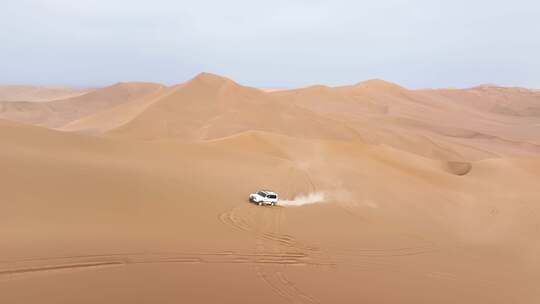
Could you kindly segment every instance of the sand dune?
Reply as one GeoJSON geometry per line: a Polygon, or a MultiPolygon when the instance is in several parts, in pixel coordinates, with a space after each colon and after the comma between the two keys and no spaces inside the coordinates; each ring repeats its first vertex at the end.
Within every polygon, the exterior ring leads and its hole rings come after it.
{"type": "Polygon", "coordinates": [[[147,84],[147,90],[127,96],[122,94],[144,84],[134,84],[126,88],[121,85],[100,90],[101,94],[91,94],[74,99],[40,105],[24,103],[4,104],[3,118],[73,131],[144,140],[173,139],[183,141],[196,141],[220,138],[251,130],[267,131],[299,138],[351,140],[374,144],[385,144],[401,150],[440,160],[471,161],[499,156],[528,157],[540,154],[540,125],[536,124],[535,109],[538,105],[538,93],[532,90],[486,86],[462,90],[410,90],[382,80],[371,80],[352,85],[336,87],[316,86],[288,90],[264,91],[239,85],[233,81],[217,75],[204,73],[187,82],[168,88],[147,84]]]}
{"type": "Polygon", "coordinates": [[[136,98],[125,102],[113,107],[92,114],[71,122],[60,128],[62,130],[80,132],[85,133],[102,134],[112,129],[122,126],[132,120],[153,103],[158,100],[174,91],[174,88],[168,88],[162,87],[149,94],[145,95],[140,98],[136,98]]]}
{"type": "Polygon", "coordinates": [[[522,88],[500,87],[492,85],[485,85],[463,90],[455,89],[424,90],[423,92],[443,100],[450,99],[463,106],[472,108],[478,110],[504,116],[535,117],[540,117],[540,92],[522,88]]]}
{"type": "Polygon", "coordinates": [[[176,87],[174,91],[159,99],[128,123],[107,133],[112,136],[148,140],[173,139],[193,141],[218,138],[249,130],[258,130],[309,138],[332,138],[351,139],[355,137],[355,132],[340,123],[300,108],[292,104],[276,99],[260,90],[239,85],[228,79],[215,75],[203,73],[183,85],[176,87]]]}
{"type": "Polygon", "coordinates": [[[17,101],[40,102],[69,98],[79,96],[90,92],[94,89],[77,89],[65,87],[48,87],[38,86],[16,85],[0,85],[0,101],[17,101]]]}
{"type": "MultiPolygon", "coordinates": [[[[446,98],[438,99],[430,92],[408,90],[397,85],[380,80],[372,80],[349,86],[336,87],[316,86],[298,89],[267,92],[238,85],[232,81],[216,75],[202,74],[185,84],[176,87],[147,103],[151,104],[114,128],[101,128],[111,136],[147,140],[173,139],[191,141],[219,138],[250,130],[266,131],[301,138],[324,139],[344,139],[376,144],[385,144],[401,150],[440,160],[469,161],[498,156],[534,156],[540,154],[540,126],[532,124],[534,120],[494,116],[491,112],[465,106],[457,96],[455,102],[446,98]]],[[[492,102],[488,94],[485,102],[492,102]]]]}
{"type": "Polygon", "coordinates": [[[18,102],[0,102],[0,118],[54,128],[62,127],[68,123],[93,114],[136,99],[142,98],[163,88],[161,85],[149,83],[120,83],[115,85],[93,91],[83,95],[66,99],[43,102],[38,103],[22,101],[18,102]]]}
{"type": "MultiPolygon", "coordinates": [[[[499,117],[486,110],[484,111],[463,105],[464,101],[458,96],[451,98],[436,98],[433,92],[407,90],[394,84],[378,80],[372,80],[352,86],[336,87],[312,87],[294,90],[274,92],[272,94],[291,99],[293,103],[346,124],[360,134],[364,141],[372,143],[384,143],[403,150],[438,159],[462,159],[473,160],[500,155],[515,156],[530,155],[539,155],[540,131],[533,123],[534,119],[516,119],[512,117],[499,117]],[[527,149],[513,149],[517,145],[528,145],[527,149]]],[[[491,95],[477,97],[477,103],[493,103],[491,95]]],[[[529,100],[522,103],[527,103],[532,107],[534,103],[529,100]]],[[[525,107],[518,104],[516,110],[525,107]]],[[[534,94],[524,92],[519,90],[520,94],[534,94]]],[[[513,104],[507,106],[512,108],[513,104]]],[[[519,99],[519,95],[514,98],[519,99]]]]}
{"type": "Polygon", "coordinates": [[[0,215],[0,303],[178,303],[361,303],[536,303],[540,298],[536,284],[540,278],[539,207],[540,153],[538,149],[538,120],[534,115],[534,100],[522,101],[519,89],[510,115],[479,103],[500,102],[498,98],[478,93],[474,106],[461,97],[435,91],[414,91],[378,79],[342,87],[317,86],[269,92],[247,87],[220,76],[204,73],[185,83],[167,88],[151,84],[122,84],[63,101],[65,108],[82,110],[74,114],[66,110],[42,113],[43,117],[24,121],[56,127],[60,130],[0,119],[0,182],[1,188],[0,215]],[[277,191],[288,206],[261,207],[248,203],[247,194],[263,187],[277,191]]]}

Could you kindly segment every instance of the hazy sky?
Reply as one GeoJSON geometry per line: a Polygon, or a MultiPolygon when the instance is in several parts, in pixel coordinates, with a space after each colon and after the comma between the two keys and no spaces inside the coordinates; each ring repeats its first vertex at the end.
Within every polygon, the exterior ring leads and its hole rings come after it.
{"type": "Polygon", "coordinates": [[[267,87],[289,87],[310,84],[346,84],[372,78],[382,78],[411,88],[426,87],[472,86],[483,83],[491,83],[540,88],[540,0],[498,1],[431,0],[323,1],[314,0],[264,1],[156,0],[150,1],[122,0],[0,0],[0,83],[97,86],[123,81],[140,80],[171,84],[183,82],[201,71],[218,73],[247,85],[267,87]]]}

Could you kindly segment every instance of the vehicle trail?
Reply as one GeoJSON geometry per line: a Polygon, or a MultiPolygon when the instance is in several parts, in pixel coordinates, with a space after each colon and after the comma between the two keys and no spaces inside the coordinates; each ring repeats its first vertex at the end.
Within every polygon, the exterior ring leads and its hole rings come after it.
{"type": "MultiPolygon", "coordinates": [[[[314,297],[309,295],[297,288],[295,284],[288,279],[285,273],[287,264],[281,264],[267,265],[258,263],[254,265],[254,269],[260,279],[267,284],[271,290],[284,299],[291,303],[320,303],[314,297]]],[[[273,241],[267,237],[269,234],[278,235],[277,227],[274,223],[279,223],[280,210],[274,210],[268,208],[262,212],[263,217],[260,223],[261,229],[256,229],[262,232],[257,238],[255,248],[256,252],[266,252],[271,251],[280,254],[288,254],[282,247],[287,246],[282,243],[273,241]],[[266,225],[270,222],[270,226],[266,225]]],[[[309,258],[309,254],[298,251],[299,254],[309,258]]]]}

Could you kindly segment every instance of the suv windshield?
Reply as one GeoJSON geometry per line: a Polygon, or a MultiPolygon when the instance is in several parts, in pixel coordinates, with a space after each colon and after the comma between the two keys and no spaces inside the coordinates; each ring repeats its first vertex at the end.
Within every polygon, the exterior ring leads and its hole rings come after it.
{"type": "Polygon", "coordinates": [[[266,194],[264,192],[260,191],[257,193],[257,194],[263,197],[266,197],[266,194]]]}

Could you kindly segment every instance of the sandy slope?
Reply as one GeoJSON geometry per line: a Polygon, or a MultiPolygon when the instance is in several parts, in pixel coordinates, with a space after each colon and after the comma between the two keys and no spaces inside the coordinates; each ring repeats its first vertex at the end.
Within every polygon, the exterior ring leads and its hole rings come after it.
{"type": "Polygon", "coordinates": [[[450,99],[465,107],[470,107],[481,111],[485,111],[496,114],[506,116],[531,117],[540,117],[540,92],[523,88],[501,87],[490,85],[484,85],[464,90],[454,89],[422,90],[423,93],[431,95],[442,100],[450,99]]]}
{"type": "Polygon", "coordinates": [[[0,101],[19,101],[40,102],[49,101],[68,98],[82,95],[93,91],[93,89],[77,89],[65,87],[46,87],[38,86],[16,85],[0,85],[0,101]]]}
{"type": "MultiPolygon", "coordinates": [[[[354,85],[334,88],[319,86],[270,93],[288,99],[293,103],[346,124],[360,134],[365,142],[387,144],[399,149],[436,159],[476,160],[500,155],[511,156],[532,156],[540,154],[540,129],[536,117],[520,117],[495,115],[491,112],[477,109],[465,105],[467,101],[457,96],[453,98],[438,98],[434,92],[412,91],[381,80],[371,80],[354,85]]],[[[497,103],[500,99],[493,99],[491,94],[478,94],[476,102],[497,103]]],[[[521,103],[528,103],[533,108],[538,99],[529,99],[521,103]]],[[[514,99],[519,100],[521,95],[516,95],[514,99]]],[[[517,104],[517,108],[525,107],[517,104]]],[[[528,91],[531,96],[535,93],[528,91]]],[[[507,106],[513,108],[513,104],[507,106]]]]}
{"type": "Polygon", "coordinates": [[[84,133],[101,134],[125,124],[132,120],[157,100],[169,94],[174,91],[174,88],[161,87],[151,93],[135,99],[127,101],[116,106],[100,111],[91,114],[69,123],[61,128],[61,130],[84,133]]]}
{"type": "Polygon", "coordinates": [[[106,110],[126,102],[133,101],[150,95],[163,88],[161,85],[149,83],[137,83],[121,83],[108,87],[96,90],[80,96],[59,100],[38,103],[25,101],[15,102],[0,102],[0,118],[55,128],[61,127],[68,123],[89,115],[106,110]]]}
{"type": "MultiPolygon", "coordinates": [[[[381,80],[372,80],[350,86],[336,87],[315,86],[297,89],[267,92],[239,85],[231,80],[215,75],[204,73],[185,83],[157,92],[141,100],[126,103],[115,108],[86,117],[65,126],[63,130],[104,133],[109,136],[142,140],[164,140],[196,141],[219,138],[250,130],[266,131],[300,138],[323,139],[344,139],[376,144],[386,144],[398,149],[435,159],[445,160],[468,161],[500,156],[527,157],[540,155],[540,126],[534,116],[520,117],[513,115],[503,115],[466,105],[464,101],[457,96],[453,99],[442,95],[438,98],[437,91],[412,91],[381,80]]],[[[491,93],[479,96],[489,103],[496,103],[499,99],[493,99],[491,93]]],[[[517,108],[523,108],[524,104],[517,104],[517,108]]],[[[518,89],[518,94],[527,94],[518,89]]],[[[519,100],[521,95],[516,95],[515,99],[519,100]]],[[[531,98],[531,108],[535,104],[531,98]]]]}
{"type": "MultiPolygon", "coordinates": [[[[397,85],[380,80],[371,80],[348,86],[337,87],[315,86],[289,90],[264,91],[239,85],[231,80],[215,75],[204,73],[185,83],[168,88],[162,88],[140,98],[125,101],[117,106],[96,110],[91,113],[79,113],[80,118],[65,125],[62,130],[82,132],[143,140],[173,139],[183,141],[195,141],[219,138],[250,130],[267,131],[299,138],[344,139],[376,144],[386,144],[398,149],[435,159],[445,160],[468,161],[500,156],[527,157],[540,155],[540,127],[534,112],[539,105],[538,92],[523,89],[511,88],[481,87],[464,90],[408,90],[397,85]]],[[[28,116],[28,111],[24,108],[11,115],[28,116]]],[[[40,113],[40,119],[49,119],[50,115],[40,113]]],[[[66,120],[61,112],[56,117],[66,120]]]]}
{"type": "Polygon", "coordinates": [[[245,87],[215,75],[203,74],[184,84],[154,91],[145,98],[129,101],[74,122],[65,127],[78,132],[65,132],[0,120],[0,184],[2,188],[0,207],[0,303],[252,303],[537,303],[540,299],[536,281],[540,281],[539,200],[540,159],[533,142],[538,137],[529,130],[535,118],[495,113],[433,97],[434,92],[412,91],[378,80],[345,87],[330,88],[322,86],[270,92],[245,87]],[[247,194],[258,188],[272,188],[287,200],[309,192],[324,195],[325,202],[297,207],[262,208],[246,202],[247,194]]]}
{"type": "Polygon", "coordinates": [[[235,134],[242,131],[257,130],[273,132],[303,138],[328,138],[351,139],[355,137],[354,131],[335,121],[275,98],[258,89],[241,86],[228,79],[215,75],[203,73],[183,85],[177,87],[163,97],[157,100],[143,112],[126,124],[108,132],[110,136],[146,140],[167,139],[173,139],[193,141],[218,138],[235,134]]]}

